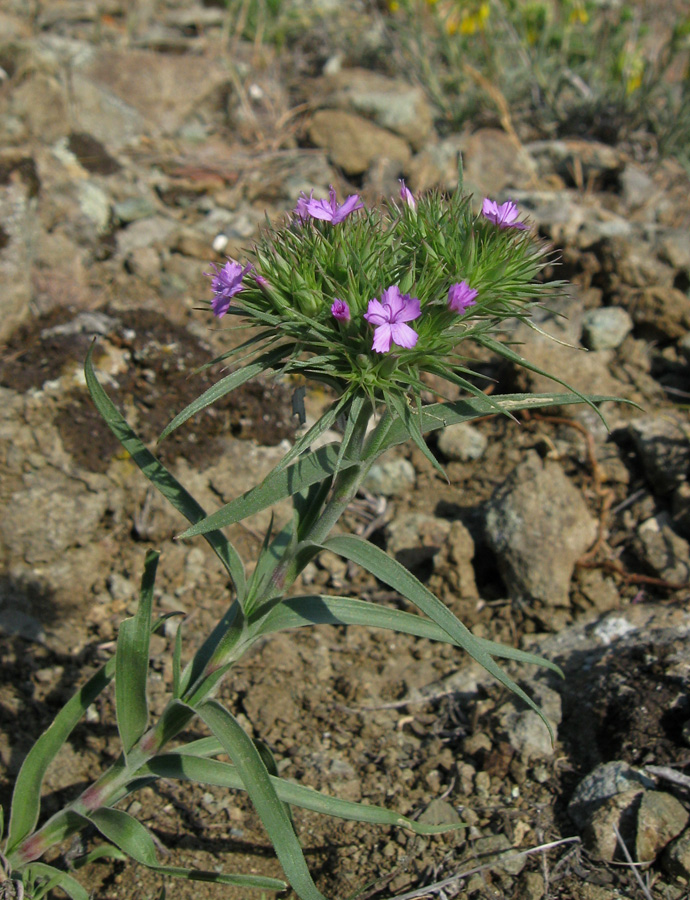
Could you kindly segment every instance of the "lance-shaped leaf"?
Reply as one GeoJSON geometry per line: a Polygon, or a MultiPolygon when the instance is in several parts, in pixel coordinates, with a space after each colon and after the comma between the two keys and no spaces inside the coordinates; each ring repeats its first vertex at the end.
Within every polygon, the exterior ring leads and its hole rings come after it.
{"type": "MultiPolygon", "coordinates": [[[[262,483],[224,506],[214,513],[185,531],[180,537],[186,538],[241,521],[247,517],[272,505],[332,475],[336,469],[339,448],[337,444],[329,444],[303,457],[285,470],[270,473],[262,483]]],[[[340,462],[341,470],[359,463],[347,459],[340,462]]]]}
{"type": "MultiPolygon", "coordinates": [[[[96,378],[92,363],[93,345],[89,350],[85,364],[85,374],[87,386],[96,406],[109,427],[147,478],[179,512],[191,522],[195,523],[206,519],[205,511],[174,477],[146,447],[131,428],[107,395],[96,378]]],[[[246,586],[243,564],[236,550],[221,532],[208,528],[204,536],[233,580],[240,604],[243,600],[246,586]]]]}
{"type": "Polygon", "coordinates": [[[115,676],[115,659],[111,659],[81,688],[67,701],[48,728],[35,742],[23,762],[15,783],[11,807],[8,838],[5,852],[8,856],[23,839],[33,831],[39,818],[41,787],[47,769],[87,709],[115,676]]]}
{"type": "Polygon", "coordinates": [[[276,891],[284,890],[286,886],[283,881],[259,876],[219,873],[193,869],[160,865],[157,856],[153,837],[143,824],[123,811],[109,808],[101,808],[89,816],[90,820],[104,837],[138,862],[162,874],[190,880],[209,882],[276,891]]]}
{"type": "MultiPolygon", "coordinates": [[[[270,776],[271,783],[279,799],[291,806],[296,806],[322,814],[344,819],[378,825],[401,827],[420,835],[438,834],[467,827],[461,823],[442,825],[427,825],[382,807],[343,800],[285,780],[278,777],[270,776]]],[[[137,773],[150,773],[165,777],[235,789],[246,790],[237,768],[234,765],[216,760],[200,758],[186,753],[163,754],[155,758],[137,773]]],[[[218,742],[216,753],[224,752],[223,746],[218,742]]]]}
{"type": "Polygon", "coordinates": [[[339,535],[324,541],[322,547],[358,564],[397,591],[433,620],[452,640],[495,677],[499,682],[522,698],[542,718],[553,740],[553,732],[550,724],[538,705],[497,665],[491,655],[447,607],[401,564],[387,555],[384,551],[367,541],[355,536],[339,535]]]}
{"type": "MultiPolygon", "coordinates": [[[[438,641],[457,644],[446,630],[427,618],[411,613],[352,598],[326,595],[304,595],[285,598],[257,623],[257,630],[263,635],[292,628],[326,624],[343,625],[356,625],[386,629],[438,641]]],[[[540,656],[489,640],[472,636],[474,640],[491,656],[544,667],[562,676],[562,670],[554,663],[540,656]]]]}
{"type": "Polygon", "coordinates": [[[263,762],[254,744],[232,714],[215,701],[208,701],[198,706],[196,712],[222,744],[239,772],[242,782],[266,829],[288,880],[301,900],[326,900],[313,883],[300,845],[284,806],[278,796],[263,762]]]}
{"type": "MultiPolygon", "coordinates": [[[[527,409],[536,409],[565,406],[585,402],[593,404],[611,401],[620,402],[620,398],[597,395],[586,398],[572,393],[528,394],[522,393],[502,396],[468,397],[457,401],[432,404],[423,407],[420,422],[422,432],[427,433],[451,425],[502,412],[508,414],[527,409]]],[[[392,425],[385,439],[385,449],[404,442],[410,437],[401,420],[396,420],[392,425]]]]}
{"type": "Polygon", "coordinates": [[[149,551],[146,556],[144,572],[142,578],[140,599],[136,615],[123,621],[119,630],[116,653],[116,674],[115,693],[117,722],[125,756],[144,733],[149,722],[147,688],[153,593],[159,552],[149,551]]]}
{"type": "Polygon", "coordinates": [[[73,900],[89,900],[89,892],[75,879],[71,875],[45,863],[36,862],[27,867],[25,874],[26,880],[47,879],[47,883],[41,887],[40,891],[31,895],[35,897],[42,897],[48,894],[54,888],[59,887],[73,900]]]}

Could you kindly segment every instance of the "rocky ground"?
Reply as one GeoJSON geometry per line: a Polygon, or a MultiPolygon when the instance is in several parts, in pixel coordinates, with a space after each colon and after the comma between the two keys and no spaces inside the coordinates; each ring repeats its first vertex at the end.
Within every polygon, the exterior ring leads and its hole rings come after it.
{"type": "MultiPolygon", "coordinates": [[[[296,813],[297,826],[319,886],[330,898],[365,897],[650,898],[678,900],[689,895],[690,635],[690,415],[690,181],[678,161],[657,158],[649,141],[607,145],[580,136],[555,139],[502,130],[498,120],[446,134],[423,90],[406,79],[381,13],[361,3],[293,4],[304,26],[284,44],[241,40],[225,4],[78,0],[44,4],[5,0],[0,10],[0,494],[4,511],[0,524],[0,760],[5,802],[25,751],[84,676],[113,651],[119,620],[133,609],[146,549],[163,549],[156,600],[158,611],[184,610],[189,647],[207,631],[227,603],[227,584],[200,542],[172,542],[182,523],[155,494],[100,421],[85,391],[81,364],[95,334],[98,370],[108,390],[147,442],[215,377],[188,375],[233,339],[208,314],[208,262],[242,254],[264,218],[285,215],[301,191],[357,190],[368,203],[395,191],[401,174],[414,191],[455,184],[457,152],[462,152],[468,191],[517,201],[561,259],[553,274],[572,283],[554,314],[541,314],[540,327],[571,347],[518,327],[524,356],[587,392],[615,395],[638,405],[604,404],[608,428],[585,406],[449,428],[431,441],[451,481],[447,484],[416,449],[404,448],[380,464],[349,515],[349,526],[369,533],[429,584],[475,633],[544,653],[564,667],[566,682],[523,670],[519,677],[546,710],[558,736],[554,748],[537,718],[447,646],[357,629],[324,628],[269,640],[237,668],[222,697],[274,751],[283,775],[343,797],[378,803],[433,821],[464,820],[468,830],[432,840],[296,813]]],[[[294,433],[290,384],[268,382],[246,388],[182,428],[161,447],[162,459],[208,509],[255,483],[279,460],[294,433]]],[[[280,875],[255,813],[241,796],[164,783],[138,793],[127,808],[154,829],[169,863],[280,875]]],[[[91,708],[46,780],[45,812],[51,812],[97,774],[119,749],[109,697],[91,708]]],[[[98,898],[154,898],[161,879],[135,865],[98,863],[78,875],[98,898]]],[[[371,579],[328,556],[309,568],[303,580],[321,589],[398,602],[371,579]]],[[[553,389],[551,383],[477,353],[473,363],[503,391],[553,389]]],[[[153,706],[161,709],[171,677],[172,628],[153,638],[153,706]]],[[[246,560],[257,550],[265,516],[229,531],[246,560]]],[[[221,897],[220,886],[175,884],[174,897],[221,897]]]]}

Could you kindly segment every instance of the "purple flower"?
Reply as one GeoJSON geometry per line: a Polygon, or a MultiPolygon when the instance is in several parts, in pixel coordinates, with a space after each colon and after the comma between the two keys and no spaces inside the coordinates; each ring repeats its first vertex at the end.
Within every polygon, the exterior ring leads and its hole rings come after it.
{"type": "Polygon", "coordinates": [[[254,276],[257,285],[263,290],[268,288],[269,284],[266,278],[256,273],[254,276]]]}
{"type": "Polygon", "coordinates": [[[512,227],[522,230],[527,230],[528,226],[521,222],[516,221],[519,211],[517,205],[510,200],[505,202],[499,206],[495,201],[485,198],[482,207],[482,214],[490,221],[502,228],[512,227]]]}
{"type": "Polygon", "coordinates": [[[467,282],[463,281],[451,285],[448,295],[448,306],[451,311],[461,314],[465,312],[467,308],[476,304],[477,290],[471,288],[467,282]]]}
{"type": "Polygon", "coordinates": [[[341,321],[348,322],[351,317],[349,306],[346,301],[336,298],[331,307],[331,312],[333,317],[341,321]]]}
{"type": "Polygon", "coordinates": [[[302,192],[299,197],[294,211],[294,215],[304,221],[309,217],[308,204],[313,201],[313,189],[308,198],[304,192],[302,192]]]}
{"type": "Polygon", "coordinates": [[[337,224],[341,222],[348,216],[356,210],[364,207],[357,194],[348,196],[342,204],[337,203],[335,190],[331,185],[329,193],[329,200],[313,198],[313,190],[308,198],[303,192],[298,201],[294,213],[303,220],[306,220],[307,216],[337,224]]]}
{"type": "Polygon", "coordinates": [[[401,200],[411,208],[416,210],[416,201],[412,193],[406,185],[404,179],[399,179],[400,185],[400,194],[401,200]]]}
{"type": "Polygon", "coordinates": [[[232,297],[243,289],[242,279],[254,267],[249,262],[244,268],[236,261],[229,259],[221,270],[216,264],[210,263],[215,272],[203,273],[212,279],[211,288],[215,296],[211,302],[213,314],[219,318],[223,317],[228,311],[232,297]]]}
{"type": "Polygon", "coordinates": [[[394,285],[382,292],[381,302],[375,298],[369,301],[368,307],[364,317],[370,324],[376,326],[374,334],[372,349],[379,353],[390,352],[392,342],[401,347],[409,349],[414,347],[418,339],[418,335],[414,330],[404,323],[415,319],[421,315],[419,298],[412,298],[407,294],[401,294],[399,287],[394,285]]]}

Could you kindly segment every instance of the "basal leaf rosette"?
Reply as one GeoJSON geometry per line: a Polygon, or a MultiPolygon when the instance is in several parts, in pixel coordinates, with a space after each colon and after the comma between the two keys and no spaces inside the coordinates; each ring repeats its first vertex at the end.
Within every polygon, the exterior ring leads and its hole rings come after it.
{"type": "Polygon", "coordinates": [[[533,236],[515,204],[484,200],[481,213],[476,216],[460,190],[448,197],[437,191],[415,198],[403,182],[399,200],[366,210],[356,194],[339,204],[332,188],[328,200],[301,195],[293,214],[283,226],[265,228],[247,263],[232,261],[208,274],[212,279],[212,308],[217,317],[240,317],[261,330],[224,360],[248,350],[259,355],[270,348],[279,352],[270,358],[270,367],[286,373],[295,372],[332,385],[342,397],[364,392],[374,401],[421,390],[424,371],[471,390],[462,356],[462,342],[494,339],[503,319],[528,319],[530,306],[554,291],[560,283],[540,283],[536,279],[548,260],[547,247],[533,236]]]}

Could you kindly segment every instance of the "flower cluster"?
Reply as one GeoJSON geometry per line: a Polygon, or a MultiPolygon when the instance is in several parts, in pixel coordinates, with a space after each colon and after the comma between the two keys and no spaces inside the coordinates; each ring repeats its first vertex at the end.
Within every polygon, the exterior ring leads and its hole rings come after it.
{"type": "MultiPolygon", "coordinates": [[[[382,288],[380,296],[367,299],[366,311],[358,310],[355,319],[360,316],[374,329],[371,350],[378,354],[389,353],[394,346],[406,350],[416,348],[419,335],[408,323],[419,319],[422,314],[422,301],[403,290],[398,282],[382,288]]],[[[230,259],[222,269],[212,264],[214,272],[206,273],[212,280],[212,310],[217,317],[223,317],[229,309],[232,298],[245,288],[243,280],[248,273],[253,272],[256,285],[265,293],[271,295],[271,285],[263,275],[257,273],[250,262],[243,267],[236,261],[230,259]]],[[[335,190],[331,187],[328,199],[315,199],[312,191],[309,196],[302,192],[294,211],[295,223],[303,226],[313,219],[337,225],[343,222],[355,212],[364,208],[357,194],[348,196],[343,203],[338,203],[335,190]]],[[[500,204],[486,197],[482,206],[482,216],[500,229],[526,230],[528,226],[518,220],[519,210],[511,200],[500,204]]],[[[456,315],[463,315],[476,304],[479,291],[464,279],[452,282],[448,288],[445,303],[447,310],[456,315]]],[[[345,328],[353,321],[353,310],[347,300],[333,296],[330,308],[331,316],[345,328]]],[[[400,183],[400,198],[404,206],[416,215],[417,200],[401,178],[400,183]]],[[[430,306],[438,307],[437,301],[430,306]]]]}

